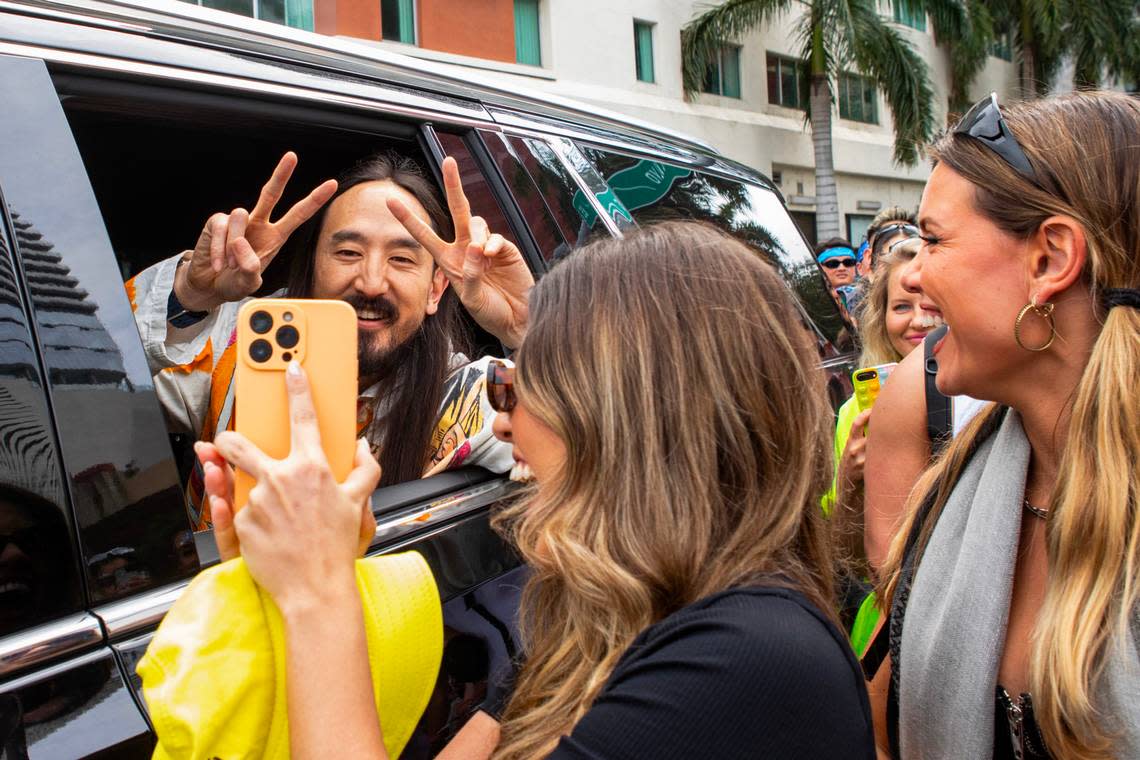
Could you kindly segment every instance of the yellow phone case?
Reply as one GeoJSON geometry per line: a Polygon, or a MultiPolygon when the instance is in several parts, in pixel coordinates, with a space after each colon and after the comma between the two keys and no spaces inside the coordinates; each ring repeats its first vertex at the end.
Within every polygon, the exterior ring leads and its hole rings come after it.
{"type": "MultiPolygon", "coordinates": [[[[337,481],[342,483],[352,468],[356,444],[357,356],[357,327],[355,310],[344,301],[305,299],[254,299],[241,307],[238,318],[235,390],[235,428],[268,455],[282,460],[290,451],[290,422],[284,373],[291,359],[298,360],[306,372],[312,392],[323,448],[337,481]]],[[[256,481],[247,473],[236,470],[234,510],[243,508],[256,481]]]]}
{"type": "Polygon", "coordinates": [[[860,412],[871,408],[881,389],[881,385],[878,368],[873,367],[858,369],[853,373],[852,377],[857,404],[860,412]]]}

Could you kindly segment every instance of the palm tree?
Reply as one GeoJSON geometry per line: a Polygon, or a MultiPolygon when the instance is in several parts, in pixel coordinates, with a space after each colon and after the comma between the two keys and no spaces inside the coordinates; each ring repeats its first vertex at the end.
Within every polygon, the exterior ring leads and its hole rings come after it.
{"type": "MultiPolygon", "coordinates": [[[[1007,33],[1018,60],[1020,89],[1023,97],[1037,97],[1047,93],[1065,59],[1071,58],[1074,68],[1074,85],[1079,89],[1092,89],[1102,85],[1106,77],[1126,82],[1137,80],[1140,73],[1140,21],[1135,0],[967,0],[966,14],[962,23],[940,28],[938,17],[934,19],[935,36],[939,43],[948,42],[952,74],[950,112],[960,111],[969,105],[968,89],[976,74],[984,65],[990,44],[1002,32],[1007,33]]],[[[918,0],[895,0],[910,3],[918,0]]]]}
{"type": "Polygon", "coordinates": [[[1101,86],[1105,75],[1118,80],[1134,79],[1140,67],[1140,47],[1137,43],[1137,37],[1140,33],[1140,23],[1137,19],[1137,6],[1135,0],[1098,0],[1094,2],[1078,2],[1070,1],[1065,37],[1074,65],[1074,86],[1079,89],[1094,89],[1101,86]]]}
{"type": "MultiPolygon", "coordinates": [[[[815,158],[817,238],[823,240],[840,235],[838,204],[833,160],[831,108],[839,76],[852,64],[882,90],[891,109],[894,132],[894,161],[905,166],[917,163],[920,146],[929,140],[934,130],[934,99],[927,66],[902,35],[878,13],[876,0],[727,0],[694,18],[682,31],[683,77],[687,96],[700,90],[708,66],[726,42],[739,39],[744,33],[761,27],[793,7],[807,6],[796,27],[801,63],[810,75],[809,112],[815,158]]],[[[938,11],[949,19],[958,5],[950,0],[939,0],[938,11]]]]}

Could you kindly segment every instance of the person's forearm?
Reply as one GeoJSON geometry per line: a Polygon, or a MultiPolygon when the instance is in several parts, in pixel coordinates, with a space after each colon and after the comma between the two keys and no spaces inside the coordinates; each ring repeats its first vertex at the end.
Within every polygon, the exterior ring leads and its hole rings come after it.
{"type": "Polygon", "coordinates": [[[322,597],[288,601],[281,607],[286,626],[287,694],[291,756],[297,760],[338,756],[371,760],[387,758],[375,705],[360,598],[353,575],[349,573],[346,578],[331,581],[322,597]]]}

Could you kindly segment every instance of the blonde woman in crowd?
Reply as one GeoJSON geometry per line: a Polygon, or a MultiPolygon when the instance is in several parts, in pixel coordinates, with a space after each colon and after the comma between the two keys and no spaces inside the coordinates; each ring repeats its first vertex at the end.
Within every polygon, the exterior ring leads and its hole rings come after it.
{"type": "Polygon", "coordinates": [[[961,433],[915,487],[883,568],[882,598],[890,601],[890,666],[879,671],[890,683],[877,715],[882,746],[901,758],[1140,758],[1140,623],[1137,604],[1140,587],[1140,271],[1140,102],[1120,93],[1082,93],[999,108],[995,95],[981,101],[931,150],[935,163],[918,215],[924,243],[903,282],[923,294],[922,308],[939,313],[951,329],[936,346],[939,391],[996,401],[961,433]]]}
{"type": "MultiPolygon", "coordinates": [[[[834,540],[847,579],[842,590],[841,608],[845,621],[851,624],[851,643],[857,654],[863,651],[879,617],[873,600],[866,601],[870,571],[864,550],[864,469],[871,409],[860,411],[853,395],[839,409],[834,439],[836,474],[831,490],[824,499],[824,507],[830,518],[834,540]],[[852,621],[856,608],[860,612],[852,621]]],[[[920,308],[921,294],[905,290],[901,280],[905,267],[916,255],[920,240],[900,233],[892,246],[883,249],[876,266],[876,276],[864,301],[860,329],[862,349],[858,367],[868,367],[897,362],[921,346],[924,338],[933,328],[932,317],[920,308]]]]}
{"type": "MultiPolygon", "coordinates": [[[[818,498],[831,476],[831,416],[813,349],[787,287],[755,251],[710,227],[669,222],[579,249],[547,274],[530,296],[530,324],[514,368],[501,364],[489,377],[489,394],[501,411],[494,428],[536,478],[532,490],[497,519],[532,569],[519,614],[528,654],[500,725],[480,714],[445,752],[451,757],[542,758],[874,758],[873,730],[861,671],[834,618],[832,561],[818,498]]],[[[307,599],[327,616],[343,605],[357,604],[348,570],[356,551],[362,508],[359,498],[333,483],[298,500],[290,488],[264,489],[236,519],[250,572],[272,594],[307,599]],[[317,544],[294,528],[311,520],[339,525],[339,536],[317,544]]],[[[294,757],[313,757],[345,736],[370,738],[357,757],[383,757],[375,713],[365,689],[354,697],[337,691],[351,673],[367,677],[368,662],[351,660],[289,688],[294,757]],[[326,721],[293,705],[339,701],[352,706],[326,721]]],[[[320,460],[291,459],[269,465],[283,482],[319,483],[320,460]]],[[[235,433],[218,437],[217,448],[239,467],[253,454],[235,433]]],[[[322,623],[286,614],[287,640],[313,641],[306,628],[322,623]]],[[[293,373],[289,383],[294,404],[305,404],[304,380],[293,373]]],[[[312,651],[290,648],[287,654],[302,673],[312,651]]],[[[283,611],[298,604],[277,598],[283,611]]]]}

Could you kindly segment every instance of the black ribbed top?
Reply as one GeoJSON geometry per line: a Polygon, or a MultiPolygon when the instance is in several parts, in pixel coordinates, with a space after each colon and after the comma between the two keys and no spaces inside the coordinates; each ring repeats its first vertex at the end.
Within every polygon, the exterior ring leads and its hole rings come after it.
{"type": "Polygon", "coordinates": [[[556,760],[742,758],[813,758],[874,760],[875,752],[870,710],[862,673],[845,637],[801,594],[786,589],[761,587],[735,589],[704,598],[643,631],[623,656],[592,708],[550,756],[556,760]]]}

